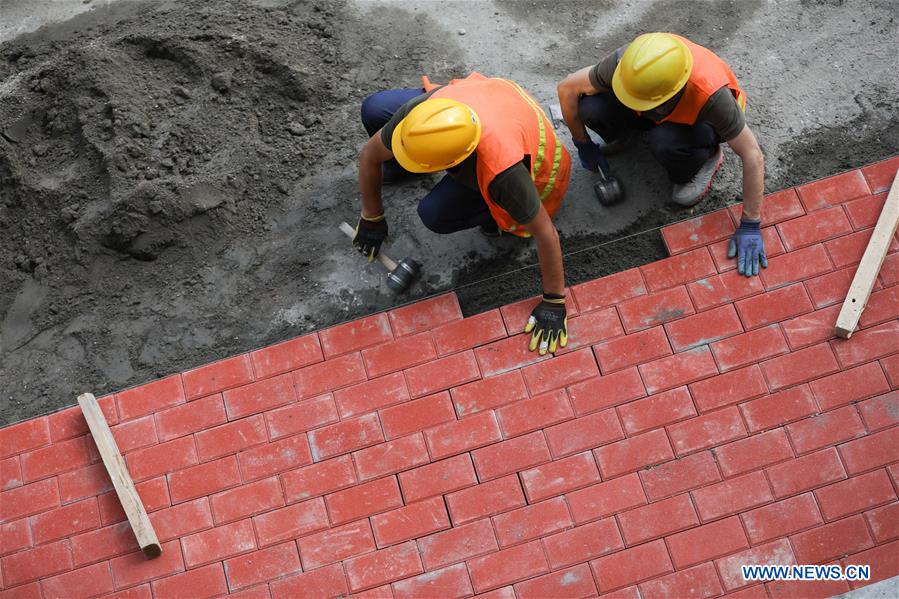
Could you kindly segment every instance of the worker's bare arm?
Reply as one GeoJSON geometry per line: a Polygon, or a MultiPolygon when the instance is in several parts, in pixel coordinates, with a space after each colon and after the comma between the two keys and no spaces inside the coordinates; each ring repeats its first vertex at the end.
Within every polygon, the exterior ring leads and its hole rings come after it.
{"type": "Polygon", "coordinates": [[[589,138],[584,125],[578,113],[578,103],[581,95],[592,95],[609,90],[595,88],[590,80],[589,73],[593,67],[585,67],[575,72],[570,74],[558,84],[557,91],[564,120],[570,131],[574,140],[581,142],[589,140],[589,138]]]}
{"type": "Polygon", "coordinates": [[[541,205],[537,216],[529,223],[524,226],[536,242],[543,284],[544,293],[564,295],[564,273],[561,250],[558,233],[543,205],[541,205]]]}
{"type": "Polygon", "coordinates": [[[379,129],[368,141],[363,147],[359,157],[359,181],[362,206],[362,215],[368,218],[374,218],[384,213],[381,194],[382,180],[382,164],[393,157],[392,153],[384,144],[381,139],[381,133],[379,129]]]}
{"type": "Polygon", "coordinates": [[[764,157],[756,138],[748,126],[744,126],[741,132],[734,138],[727,143],[741,159],[743,168],[743,214],[748,218],[757,220],[761,218],[761,209],[763,201],[764,185],[764,157]]]}

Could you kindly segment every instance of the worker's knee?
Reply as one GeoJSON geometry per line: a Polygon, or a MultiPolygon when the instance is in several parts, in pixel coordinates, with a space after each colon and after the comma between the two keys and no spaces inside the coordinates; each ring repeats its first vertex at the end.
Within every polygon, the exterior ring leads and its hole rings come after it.
{"type": "Polygon", "coordinates": [[[583,123],[595,131],[599,129],[604,129],[613,124],[617,119],[618,108],[615,104],[615,97],[611,94],[603,93],[590,96],[581,96],[577,106],[578,115],[583,123]]]}
{"type": "Polygon", "coordinates": [[[600,93],[598,94],[581,96],[578,103],[578,115],[582,121],[589,126],[595,124],[605,123],[612,119],[617,108],[614,104],[614,95],[606,93],[600,93]]]}
{"type": "Polygon", "coordinates": [[[403,88],[399,89],[389,89],[373,93],[364,99],[361,106],[361,120],[369,135],[372,135],[386,124],[397,110],[406,102],[420,95],[422,91],[416,88],[403,88]]]}
{"type": "Polygon", "coordinates": [[[683,132],[681,129],[682,125],[661,125],[653,128],[649,133],[648,138],[649,148],[652,154],[658,161],[663,163],[678,159],[683,157],[685,153],[689,153],[691,149],[684,138],[683,132]]]}
{"type": "Polygon", "coordinates": [[[425,197],[418,205],[417,210],[423,224],[430,230],[435,233],[442,234],[447,234],[456,231],[450,225],[443,212],[441,204],[437,202],[429,201],[425,197]]]}
{"type": "Polygon", "coordinates": [[[361,106],[361,121],[370,136],[384,125],[391,116],[386,114],[384,107],[384,101],[380,96],[385,92],[376,92],[363,99],[361,106]]]}
{"type": "Polygon", "coordinates": [[[649,148],[655,159],[664,164],[674,161],[695,160],[701,162],[709,158],[716,150],[720,141],[712,128],[706,123],[699,123],[695,125],[688,125],[672,123],[666,123],[653,128],[649,133],[648,140],[649,148]]]}
{"type": "Polygon", "coordinates": [[[614,94],[605,92],[598,94],[583,96],[579,99],[578,114],[581,121],[585,126],[599,134],[607,142],[618,139],[627,128],[644,128],[640,118],[618,101],[614,94]]]}

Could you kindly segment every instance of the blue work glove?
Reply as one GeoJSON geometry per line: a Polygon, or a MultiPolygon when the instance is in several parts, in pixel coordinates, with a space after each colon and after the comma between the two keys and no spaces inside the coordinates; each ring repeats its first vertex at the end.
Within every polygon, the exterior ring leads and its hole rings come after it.
{"type": "Polygon", "coordinates": [[[593,172],[598,172],[601,168],[605,173],[609,173],[609,165],[599,146],[591,140],[582,141],[573,140],[577,150],[579,159],[582,167],[593,172]]]}
{"type": "Polygon", "coordinates": [[[738,272],[748,277],[759,274],[759,265],[764,268],[768,267],[767,257],[765,253],[760,227],[761,221],[742,217],[739,225],[730,241],[728,252],[728,258],[738,257],[738,272]]]}

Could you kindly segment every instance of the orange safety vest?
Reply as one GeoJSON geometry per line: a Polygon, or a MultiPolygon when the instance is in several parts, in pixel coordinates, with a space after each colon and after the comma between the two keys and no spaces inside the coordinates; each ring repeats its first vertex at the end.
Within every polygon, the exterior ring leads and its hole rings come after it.
{"type": "Polygon", "coordinates": [[[471,107],[481,120],[482,134],[476,149],[478,185],[492,216],[502,230],[524,237],[530,236],[512,217],[491,198],[489,186],[496,176],[529,156],[531,177],[544,207],[551,217],[555,214],[566,191],[570,173],[570,156],[556,136],[551,122],[537,103],[517,84],[507,79],[489,78],[476,72],[463,79],[456,79],[441,87],[433,84],[426,77],[422,78],[425,91],[438,88],[431,97],[447,98],[462,102],[471,107]]]}
{"type": "Polygon", "coordinates": [[[730,89],[741,109],[745,111],[746,99],[745,94],[740,87],[735,75],[726,63],[711,51],[680,36],[676,36],[686,44],[693,57],[693,64],[690,76],[685,86],[684,91],[674,110],[658,123],[669,121],[676,123],[691,125],[695,124],[702,109],[713,94],[725,86],[730,89]]]}

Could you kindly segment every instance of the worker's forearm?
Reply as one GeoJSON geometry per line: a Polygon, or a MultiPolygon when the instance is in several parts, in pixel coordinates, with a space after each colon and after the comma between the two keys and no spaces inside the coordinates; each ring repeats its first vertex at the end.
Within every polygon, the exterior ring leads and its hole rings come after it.
{"type": "Polygon", "coordinates": [[[563,295],[565,287],[563,263],[558,234],[553,226],[551,232],[536,240],[539,263],[543,282],[543,289],[544,293],[563,295]]]}
{"type": "Polygon", "coordinates": [[[763,201],[764,185],[764,157],[759,153],[756,158],[743,161],[743,214],[748,218],[757,220],[761,218],[761,210],[763,201]]]}
{"type": "Polygon", "coordinates": [[[371,218],[379,216],[384,213],[381,194],[382,184],[382,163],[374,159],[363,150],[360,156],[359,167],[359,178],[362,209],[362,215],[371,218]]]}
{"type": "Polygon", "coordinates": [[[563,86],[559,86],[558,91],[563,118],[571,133],[573,140],[581,142],[590,140],[584,124],[579,115],[579,95],[571,90],[563,86]]]}

